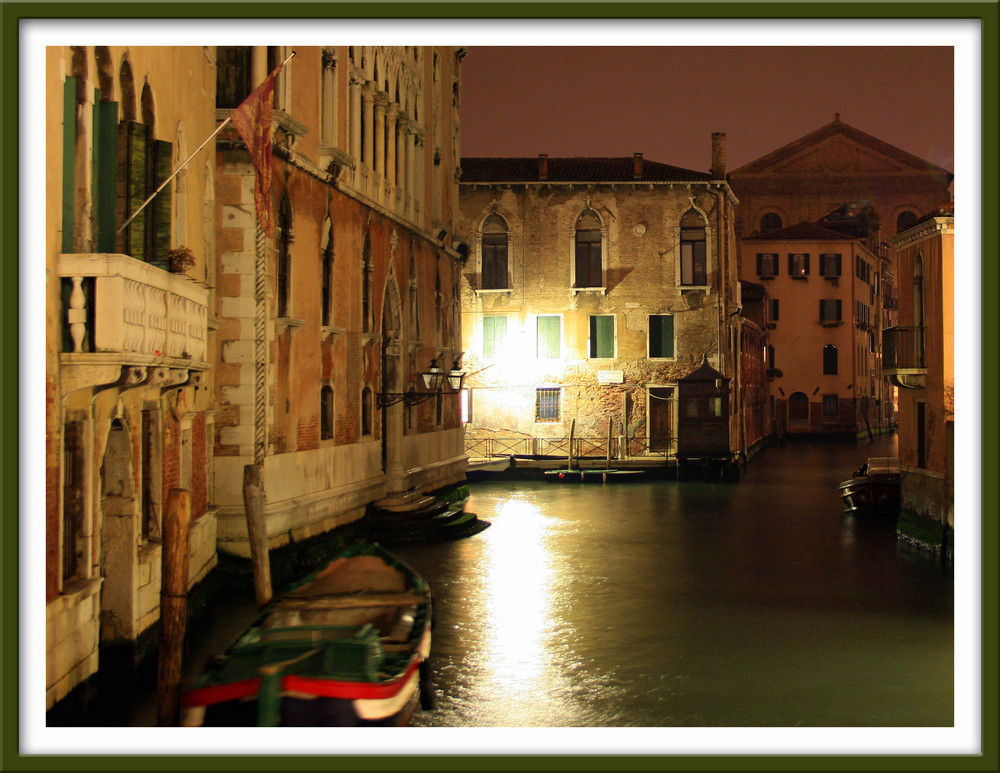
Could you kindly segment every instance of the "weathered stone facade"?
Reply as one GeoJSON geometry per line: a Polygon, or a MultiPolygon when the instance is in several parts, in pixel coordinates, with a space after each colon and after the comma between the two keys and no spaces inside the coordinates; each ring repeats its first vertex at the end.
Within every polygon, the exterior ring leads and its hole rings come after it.
{"type": "Polygon", "coordinates": [[[212,433],[209,298],[214,251],[211,169],[204,158],[186,167],[124,231],[127,218],[215,128],[214,69],[201,47],[115,47],[48,47],[46,77],[48,188],[47,192],[46,425],[46,706],[50,708],[95,674],[105,652],[135,661],[138,640],[149,635],[159,616],[162,512],[171,488],[183,488],[190,493],[192,523],[189,586],[205,577],[216,562],[211,453],[206,437],[212,433]],[[196,261],[176,274],[167,249],[188,246],[196,261]]]}
{"type": "MultiPolygon", "coordinates": [[[[219,318],[216,458],[220,548],[241,555],[249,555],[242,486],[245,465],[258,462],[263,466],[266,527],[271,547],[312,537],[361,517],[372,500],[411,489],[432,490],[463,479],[465,462],[457,394],[442,394],[440,413],[433,399],[410,407],[400,402],[385,406],[381,394],[407,392],[435,359],[446,369],[461,356],[456,295],[460,255],[453,249],[459,65],[463,52],[452,48],[296,47],[296,55],[277,80],[272,191],[278,229],[274,240],[267,240],[263,274],[267,297],[259,310],[253,296],[258,270],[253,194],[254,171],[241,141],[228,129],[220,136],[216,167],[219,257],[215,315],[219,318]],[[257,312],[263,316],[264,348],[255,349],[257,312]]],[[[234,82],[249,68],[256,83],[290,51],[233,46],[220,53],[220,95],[234,94],[234,82]]]]}
{"type": "MultiPolygon", "coordinates": [[[[462,159],[461,228],[473,244],[463,278],[463,349],[469,395],[468,442],[471,456],[482,455],[489,437],[498,453],[564,453],[572,424],[582,454],[607,444],[610,420],[614,456],[673,455],[676,450],[676,380],[696,369],[705,358],[721,371],[735,375],[740,325],[734,315],[739,304],[733,225],[735,200],[722,172],[712,175],[659,164],[636,155],[631,158],[462,159]]],[[[732,420],[730,450],[739,449],[738,422],[732,420]]]]}
{"type": "Polygon", "coordinates": [[[464,479],[465,457],[457,394],[445,392],[413,405],[391,399],[420,386],[419,376],[436,360],[446,371],[460,357],[459,264],[456,236],[459,72],[462,48],[301,47],[275,80],[272,204],[278,225],[274,238],[258,239],[253,191],[255,174],[243,142],[231,126],[213,132],[291,50],[279,47],[109,47],[47,49],[47,171],[46,488],[47,706],[51,707],[94,676],[107,650],[136,661],[152,637],[159,614],[162,511],[171,488],[186,489],[192,502],[189,585],[201,582],[216,564],[218,548],[248,554],[242,487],[244,467],[257,461],[263,466],[266,526],[271,546],[315,536],[361,516],[371,501],[393,492],[436,489],[464,479]],[[170,251],[184,246],[196,260],[183,271],[169,263],[170,251]],[[165,185],[133,223],[125,222],[162,181],[165,185]]]}
{"type": "Polygon", "coordinates": [[[955,376],[954,347],[954,208],[950,206],[940,208],[892,240],[897,252],[899,292],[898,324],[886,332],[887,370],[899,390],[899,454],[902,467],[900,532],[904,537],[938,550],[948,550],[948,536],[954,525],[954,398],[955,376]]]}

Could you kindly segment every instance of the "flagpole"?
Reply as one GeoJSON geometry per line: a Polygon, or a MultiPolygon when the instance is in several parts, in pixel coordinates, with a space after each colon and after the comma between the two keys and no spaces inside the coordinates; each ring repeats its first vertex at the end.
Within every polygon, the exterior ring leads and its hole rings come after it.
{"type": "MultiPolygon", "coordinates": [[[[232,120],[232,112],[201,145],[181,164],[177,167],[174,171],[142,204],[116,231],[116,235],[121,233],[140,213],[170,182],[198,153],[208,145],[211,140],[219,134],[232,120]]],[[[296,54],[294,50],[282,63],[280,67],[284,67],[296,54]]]]}
{"type": "Polygon", "coordinates": [[[117,230],[116,234],[121,233],[141,212],[164,187],[198,154],[225,126],[231,122],[231,114],[217,128],[202,144],[199,148],[190,155],[142,204],[117,230]]]}

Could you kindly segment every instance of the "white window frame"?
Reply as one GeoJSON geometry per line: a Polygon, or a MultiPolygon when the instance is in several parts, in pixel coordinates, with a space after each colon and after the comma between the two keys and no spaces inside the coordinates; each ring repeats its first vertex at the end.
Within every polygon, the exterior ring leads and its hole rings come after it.
{"type": "Polygon", "coordinates": [[[606,295],[608,268],[608,229],[603,219],[595,208],[589,205],[578,213],[569,232],[569,285],[572,293],[587,292],[599,292],[606,295]],[[592,212],[600,224],[601,242],[601,286],[576,287],[576,225],[579,220],[587,212],[592,212]]]}

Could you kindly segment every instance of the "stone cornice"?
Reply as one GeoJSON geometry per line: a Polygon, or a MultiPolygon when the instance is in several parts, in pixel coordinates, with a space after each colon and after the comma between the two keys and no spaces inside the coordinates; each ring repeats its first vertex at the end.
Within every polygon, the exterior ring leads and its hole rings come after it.
{"type": "Polygon", "coordinates": [[[954,234],[954,219],[952,215],[947,217],[933,217],[914,226],[901,234],[891,238],[889,242],[899,250],[927,240],[937,235],[954,234]]]}
{"type": "Polygon", "coordinates": [[[692,181],[573,181],[527,180],[486,182],[466,181],[459,180],[459,186],[478,188],[510,188],[519,186],[530,187],[563,187],[572,188],[576,186],[619,188],[623,187],[635,189],[646,188],[651,190],[658,187],[677,188],[683,189],[698,186],[706,188],[724,189],[727,195],[727,199],[733,207],[738,205],[739,201],[732,189],[728,184],[718,180],[692,181]]]}

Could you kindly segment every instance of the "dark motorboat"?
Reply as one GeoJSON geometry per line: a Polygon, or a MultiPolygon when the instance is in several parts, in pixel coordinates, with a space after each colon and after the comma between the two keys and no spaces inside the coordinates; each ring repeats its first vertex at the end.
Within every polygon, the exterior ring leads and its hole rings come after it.
{"type": "Polygon", "coordinates": [[[418,704],[430,708],[429,658],[432,618],[430,590],[424,580],[400,560],[374,543],[349,547],[324,568],[308,576],[271,605],[223,655],[215,658],[182,697],[184,726],[333,726],[406,725],[418,704]]]}
{"type": "Polygon", "coordinates": [[[853,473],[852,477],[839,485],[839,491],[844,503],[845,512],[858,516],[896,518],[900,510],[900,462],[899,458],[881,457],[873,457],[853,473]]]}

